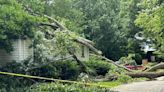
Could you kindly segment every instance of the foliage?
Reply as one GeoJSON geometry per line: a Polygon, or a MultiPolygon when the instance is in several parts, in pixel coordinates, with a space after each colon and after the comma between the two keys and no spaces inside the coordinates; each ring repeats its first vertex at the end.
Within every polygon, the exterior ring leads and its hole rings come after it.
{"type": "Polygon", "coordinates": [[[117,81],[109,81],[105,82],[101,81],[103,82],[99,82],[96,84],[101,85],[107,86],[113,88],[111,87],[115,87],[122,84],[121,82],[117,81]]]}
{"type": "MultiPolygon", "coordinates": [[[[19,92],[23,92],[24,89],[21,89],[27,87],[33,84],[34,82],[29,79],[25,78],[12,76],[4,75],[0,75],[0,80],[1,78],[0,83],[0,92],[17,92],[19,89],[19,92]]],[[[24,67],[19,63],[13,62],[5,66],[0,68],[0,71],[7,72],[20,73],[25,74],[25,72],[24,67]]]]}
{"type": "Polygon", "coordinates": [[[133,79],[130,77],[131,76],[121,74],[121,75],[118,76],[117,81],[121,82],[122,83],[127,83],[131,80],[133,79]]]}
{"type": "Polygon", "coordinates": [[[29,14],[22,9],[23,7],[19,4],[15,1],[17,0],[0,0],[0,31],[0,48],[6,49],[8,52],[12,50],[11,43],[11,39],[15,39],[21,37],[26,37],[26,36],[31,38],[32,37],[34,36],[34,32],[36,28],[35,26],[37,21],[38,22],[43,19],[42,18],[36,17],[29,14]]]}
{"type": "Polygon", "coordinates": [[[91,86],[87,87],[89,86],[71,84],[66,84],[52,83],[47,84],[43,83],[45,84],[34,85],[30,88],[32,89],[30,89],[26,92],[39,92],[37,91],[42,92],[46,92],[44,91],[49,92],[108,92],[106,91],[110,92],[110,90],[108,89],[96,87],[91,86]]]}
{"type": "Polygon", "coordinates": [[[24,87],[26,88],[10,88],[6,89],[4,88],[0,89],[0,92],[24,92],[29,88],[24,87]]]}
{"type": "Polygon", "coordinates": [[[126,83],[137,82],[146,81],[150,80],[150,79],[142,77],[140,78],[133,78],[127,75],[123,74],[122,74],[120,75],[119,75],[116,81],[117,81],[123,84],[126,83]]]}
{"type": "Polygon", "coordinates": [[[29,71],[31,73],[28,73],[35,76],[39,76],[51,78],[60,78],[58,77],[59,75],[59,71],[56,69],[57,68],[50,64],[45,66],[44,66],[40,68],[33,69],[29,71]]]}
{"type": "Polygon", "coordinates": [[[125,74],[127,71],[123,69],[115,67],[112,68],[114,69],[109,70],[107,76],[118,76],[122,74],[125,74]]]}
{"type": "Polygon", "coordinates": [[[62,62],[58,62],[54,63],[54,65],[57,69],[58,71],[59,69],[60,73],[59,78],[64,79],[70,79],[74,80],[77,79],[78,76],[80,72],[80,68],[79,67],[75,61],[60,61],[62,62]]]}
{"type": "Polygon", "coordinates": [[[136,82],[150,80],[147,78],[133,78],[127,75],[126,76],[127,71],[123,69],[117,68],[113,68],[111,71],[110,69],[107,75],[106,73],[106,78],[111,79],[112,79],[113,82],[117,82],[121,84],[133,82],[136,82]]]}
{"type": "Polygon", "coordinates": [[[76,63],[77,62],[71,61],[57,61],[53,63],[51,63],[42,67],[30,70],[30,74],[37,76],[48,77],[54,78],[65,79],[65,80],[68,79],[72,80],[76,80],[80,72],[80,69],[76,63]]]}
{"type": "Polygon", "coordinates": [[[113,60],[118,60],[120,57],[125,56],[126,56],[128,52],[134,53],[139,51],[139,46],[138,48],[137,42],[134,38],[134,35],[138,29],[136,27],[133,22],[133,21],[135,18],[135,14],[136,14],[138,10],[136,7],[138,0],[89,0],[81,1],[77,0],[76,7],[83,11],[86,16],[85,21],[86,21],[85,26],[84,33],[87,38],[92,40],[96,42],[96,47],[102,51],[104,55],[113,60]]]}
{"type": "Polygon", "coordinates": [[[84,17],[85,17],[83,13],[84,12],[82,12],[76,8],[74,6],[74,0],[36,0],[38,1],[30,0],[16,0],[20,3],[31,8],[35,13],[39,13],[41,15],[43,14],[48,15],[53,17],[59,21],[68,28],[68,29],[78,33],[78,32],[82,32],[83,28],[82,24],[84,23],[84,17]]]}
{"type": "MultiPolygon", "coordinates": [[[[74,41],[75,39],[79,37],[79,35],[75,33],[67,31],[63,31],[57,30],[54,32],[50,32],[50,33],[52,36],[53,37],[49,36],[51,38],[47,38],[46,33],[42,32],[36,32],[34,44],[35,44],[34,47],[35,48],[34,51],[35,55],[34,53],[34,58],[33,65],[36,66],[36,67],[41,65],[44,64],[54,61],[57,61],[66,59],[71,58],[70,51],[74,53],[78,52],[80,50],[79,48],[81,44],[78,43],[74,41]]],[[[48,30],[47,32],[49,32],[48,30]]]]}
{"type": "MultiPolygon", "coordinates": [[[[80,73],[80,69],[76,63],[77,62],[71,61],[57,61],[59,62],[52,63],[48,65],[43,66],[39,68],[29,69],[31,70],[25,70],[27,69],[25,65],[22,64],[24,63],[18,63],[14,62],[10,63],[5,66],[0,68],[0,71],[16,73],[21,74],[25,74],[37,76],[52,78],[75,80],[76,80],[78,76],[80,73]]],[[[0,82],[1,82],[0,86],[0,90],[6,90],[8,92],[17,92],[16,90],[20,88],[25,88],[35,83],[36,82],[42,82],[44,81],[29,79],[21,77],[17,77],[4,75],[0,75],[0,82]]],[[[28,69],[30,68],[29,66],[28,69]]]]}
{"type": "Polygon", "coordinates": [[[104,61],[104,60],[99,59],[95,57],[93,57],[88,61],[84,62],[88,68],[94,71],[96,71],[94,72],[98,75],[104,75],[111,69],[112,69],[113,66],[109,63],[104,61]]]}
{"type": "Polygon", "coordinates": [[[130,54],[126,57],[122,57],[119,59],[120,63],[126,65],[124,64],[129,64],[136,65],[136,63],[134,59],[135,55],[134,54],[130,54]]]}
{"type": "Polygon", "coordinates": [[[143,0],[138,4],[141,9],[142,9],[137,16],[137,19],[135,20],[135,24],[144,30],[143,31],[143,32],[145,36],[146,37],[150,39],[154,42],[154,44],[157,49],[157,54],[159,54],[159,56],[163,57],[164,49],[163,50],[164,46],[164,39],[163,41],[164,35],[164,31],[163,33],[164,27],[164,20],[163,22],[164,18],[163,16],[164,12],[164,2],[161,0],[143,0]]]}

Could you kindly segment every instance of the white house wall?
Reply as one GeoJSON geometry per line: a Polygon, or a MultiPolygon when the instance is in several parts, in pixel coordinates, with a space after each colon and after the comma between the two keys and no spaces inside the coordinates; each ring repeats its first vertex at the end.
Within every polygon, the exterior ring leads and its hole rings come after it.
{"type": "MultiPolygon", "coordinates": [[[[15,61],[17,62],[21,62],[21,61],[26,59],[31,56],[33,57],[33,48],[28,48],[32,45],[32,41],[28,39],[16,39],[18,40],[13,40],[13,49],[15,50],[10,53],[8,53],[4,50],[0,49],[0,66],[5,64],[9,62],[15,61]]],[[[89,60],[89,48],[87,48],[87,47],[80,44],[79,48],[80,49],[76,51],[76,54],[78,58],[82,61],[86,61],[89,60]],[[84,47],[83,51],[82,50],[81,46],[82,48],[82,46],[84,47]],[[82,52],[85,54],[83,55],[82,56],[82,52]]],[[[61,58],[60,54],[58,57],[54,58],[55,59],[61,58]]],[[[66,55],[65,57],[69,57],[71,55],[67,54],[66,55]]],[[[52,57],[51,55],[48,57],[52,57]]],[[[74,58],[69,58],[72,59],[74,58]]]]}
{"type": "Polygon", "coordinates": [[[88,61],[89,59],[89,48],[83,45],[82,44],[79,49],[76,53],[77,57],[82,61],[88,61]],[[82,50],[82,46],[84,47],[84,50],[82,50]],[[84,56],[82,56],[82,51],[84,54],[84,56]]]}
{"type": "Polygon", "coordinates": [[[8,53],[4,50],[0,49],[0,65],[6,64],[6,63],[14,61],[19,62],[26,59],[30,56],[33,56],[33,48],[29,48],[29,47],[32,43],[32,41],[28,39],[16,39],[18,40],[13,40],[13,51],[10,53],[8,53]]]}
{"type": "MultiPolygon", "coordinates": [[[[88,61],[89,59],[89,48],[81,44],[79,44],[79,48],[76,49],[76,53],[75,53],[78,59],[80,59],[82,61],[88,61]],[[82,56],[82,51],[84,53],[84,56],[82,56]],[[83,51],[82,48],[82,47],[84,47],[83,51]]],[[[64,54],[66,55],[60,55],[60,53],[57,57],[53,57],[53,55],[47,55],[48,58],[52,60],[57,60],[63,58],[68,58],[69,60],[73,60],[73,56],[72,58],[71,55],[68,53],[64,54]]],[[[53,43],[52,45],[54,45],[53,43]]]]}

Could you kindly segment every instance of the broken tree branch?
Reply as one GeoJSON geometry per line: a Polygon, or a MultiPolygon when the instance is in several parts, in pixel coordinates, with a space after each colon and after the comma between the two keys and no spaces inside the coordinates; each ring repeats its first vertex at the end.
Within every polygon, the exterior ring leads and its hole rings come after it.
{"type": "Polygon", "coordinates": [[[147,72],[154,71],[158,69],[164,69],[164,63],[160,63],[154,66],[149,69],[145,70],[147,72]]]}
{"type": "Polygon", "coordinates": [[[69,48],[68,50],[70,55],[72,55],[72,56],[77,62],[80,66],[81,70],[82,71],[87,73],[88,71],[87,70],[87,66],[76,56],[74,52],[72,52],[69,48]]]}
{"type": "MultiPolygon", "coordinates": [[[[53,22],[53,24],[51,23],[41,23],[41,25],[48,26],[49,26],[53,29],[54,29],[55,31],[57,26],[60,31],[65,31],[69,33],[69,31],[65,26],[61,24],[55,19],[47,15],[41,15],[44,17],[48,19],[50,21],[48,22],[53,22]]],[[[91,42],[92,44],[92,42],[84,38],[82,38],[78,37],[80,38],[75,38],[73,41],[77,42],[86,46],[91,50],[97,54],[100,54],[98,55],[102,54],[101,51],[97,50],[94,46],[92,46],[91,42]]],[[[84,63],[83,65],[83,62],[79,59],[78,58],[74,53],[75,52],[70,52],[72,51],[68,49],[69,52],[77,62],[82,68],[82,70],[86,71],[87,67],[86,67],[84,63]]],[[[33,11],[30,7],[26,6],[24,6],[27,11],[36,16],[39,16],[39,14],[37,14],[34,12],[33,11]]]]}
{"type": "Polygon", "coordinates": [[[86,42],[92,45],[94,45],[94,42],[90,40],[80,37],[78,39],[84,40],[86,42]]]}
{"type": "Polygon", "coordinates": [[[102,53],[102,52],[98,50],[90,44],[85,41],[81,39],[76,38],[75,40],[74,38],[74,41],[84,45],[87,47],[96,54],[99,55],[103,54],[102,53]]]}
{"type": "MultiPolygon", "coordinates": [[[[116,64],[115,62],[103,56],[100,56],[100,55],[94,55],[95,56],[105,60],[109,62],[116,66],[116,67],[118,67],[118,68],[122,68],[128,71],[128,72],[132,72],[133,71],[123,66],[116,64]]],[[[92,54],[93,55],[93,54],[92,54]]]]}
{"type": "Polygon", "coordinates": [[[127,75],[131,76],[133,78],[137,78],[144,77],[152,79],[155,78],[159,77],[164,76],[164,72],[140,72],[136,73],[127,73],[127,75]]]}
{"type": "Polygon", "coordinates": [[[67,28],[61,24],[55,19],[47,15],[43,15],[44,17],[52,21],[53,21],[53,23],[59,27],[61,31],[67,30],[67,28]]]}
{"type": "Polygon", "coordinates": [[[47,26],[51,27],[51,28],[56,30],[58,27],[57,25],[53,23],[48,23],[42,22],[38,24],[41,26],[47,26]]]}

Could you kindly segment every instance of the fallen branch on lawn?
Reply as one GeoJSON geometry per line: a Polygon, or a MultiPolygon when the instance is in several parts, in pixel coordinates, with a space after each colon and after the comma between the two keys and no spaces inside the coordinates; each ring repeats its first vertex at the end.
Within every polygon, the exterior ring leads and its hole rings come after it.
{"type": "Polygon", "coordinates": [[[154,71],[158,69],[164,69],[164,63],[160,63],[154,66],[149,69],[145,70],[147,72],[154,71]]]}
{"type": "Polygon", "coordinates": [[[164,72],[138,72],[136,73],[127,73],[127,75],[131,76],[133,78],[137,78],[144,77],[152,79],[159,77],[164,76],[164,72]]]}
{"type": "Polygon", "coordinates": [[[122,68],[128,71],[128,72],[132,72],[133,71],[125,67],[115,63],[114,61],[107,58],[103,56],[91,54],[94,56],[98,57],[107,61],[111,63],[117,67],[120,68],[122,68]]]}

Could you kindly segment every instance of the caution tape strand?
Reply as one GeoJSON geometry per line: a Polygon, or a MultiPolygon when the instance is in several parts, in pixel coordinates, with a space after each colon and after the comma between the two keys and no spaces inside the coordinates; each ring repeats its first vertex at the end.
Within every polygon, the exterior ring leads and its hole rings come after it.
{"type": "Polygon", "coordinates": [[[100,85],[93,83],[86,83],[74,81],[67,80],[63,80],[51,78],[42,77],[36,76],[27,75],[14,73],[6,72],[1,72],[0,70],[0,74],[5,75],[15,76],[20,77],[30,78],[35,79],[46,80],[58,82],[65,83],[69,83],[76,84],[89,86],[93,86],[105,88],[109,88],[109,86],[104,85],[100,85]]]}

